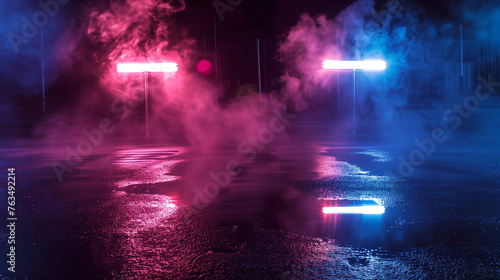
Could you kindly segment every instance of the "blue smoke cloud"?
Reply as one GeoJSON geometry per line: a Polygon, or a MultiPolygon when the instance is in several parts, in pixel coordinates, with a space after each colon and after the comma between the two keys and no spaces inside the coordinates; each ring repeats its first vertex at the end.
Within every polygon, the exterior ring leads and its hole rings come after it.
{"type": "Polygon", "coordinates": [[[13,90],[10,94],[35,94],[41,92],[42,68],[42,32],[45,51],[43,55],[45,63],[46,82],[53,80],[58,74],[56,47],[60,43],[59,38],[67,25],[70,0],[12,1],[14,0],[0,1],[0,36],[1,40],[0,49],[0,56],[3,62],[0,66],[1,79],[0,84],[13,90]]]}
{"type": "MultiPolygon", "coordinates": [[[[459,6],[461,11],[461,15],[465,23],[466,24],[473,27],[473,32],[474,36],[479,39],[492,39],[489,35],[498,33],[498,27],[500,24],[500,6],[498,1],[470,1],[463,1],[459,6]]],[[[500,44],[500,36],[496,36],[496,38],[493,38],[498,47],[500,44]]]]}
{"type": "Polygon", "coordinates": [[[286,41],[279,47],[283,57],[292,57],[286,64],[295,71],[289,71],[282,79],[286,86],[286,93],[299,92],[290,97],[297,110],[307,108],[307,101],[294,96],[315,98],[321,88],[330,95],[334,93],[333,86],[340,82],[342,99],[341,103],[345,114],[351,116],[348,112],[352,106],[352,73],[340,74],[340,80],[336,78],[337,73],[323,74],[319,68],[323,59],[359,60],[372,59],[381,59],[387,61],[388,67],[386,71],[378,73],[363,72],[356,76],[356,103],[371,110],[360,110],[356,113],[364,120],[380,120],[385,121],[384,127],[377,129],[393,138],[397,133],[410,140],[426,130],[424,120],[433,119],[440,120],[441,116],[429,116],[427,111],[414,107],[419,106],[431,106],[442,106],[448,94],[450,83],[459,84],[459,72],[454,73],[455,81],[445,77],[449,67],[460,62],[460,23],[433,17],[414,1],[405,1],[389,0],[377,10],[374,0],[358,0],[333,19],[328,19],[324,16],[315,16],[303,15],[286,36],[286,41]]]}

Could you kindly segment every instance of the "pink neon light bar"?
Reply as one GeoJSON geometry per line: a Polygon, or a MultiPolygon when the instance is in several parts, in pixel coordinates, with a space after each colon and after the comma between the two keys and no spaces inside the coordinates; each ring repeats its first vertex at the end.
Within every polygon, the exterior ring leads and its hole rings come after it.
{"type": "Polygon", "coordinates": [[[323,69],[328,70],[385,70],[387,67],[387,63],[382,60],[375,60],[353,61],[349,61],[329,60],[325,60],[323,63],[323,69]]]}
{"type": "Polygon", "coordinates": [[[323,207],[322,212],[325,214],[382,214],[385,212],[385,208],[382,206],[345,206],[341,207],[323,207]]]}
{"type": "Polygon", "coordinates": [[[132,73],[153,72],[167,72],[172,73],[178,71],[178,67],[177,63],[167,62],[163,63],[121,63],[117,64],[117,73],[132,73]]]}

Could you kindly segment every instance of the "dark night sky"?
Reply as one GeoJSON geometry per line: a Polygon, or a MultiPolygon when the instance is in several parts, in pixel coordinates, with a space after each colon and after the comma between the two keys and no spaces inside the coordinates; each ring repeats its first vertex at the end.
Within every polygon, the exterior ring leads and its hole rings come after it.
{"type": "MultiPolygon", "coordinates": [[[[202,32],[211,33],[213,29],[213,19],[217,18],[218,34],[222,36],[232,36],[251,37],[260,36],[265,37],[284,33],[291,27],[295,25],[300,15],[306,12],[312,15],[324,14],[331,18],[333,18],[348,6],[354,2],[353,0],[336,0],[332,1],[320,0],[243,0],[241,4],[235,7],[233,11],[224,13],[224,20],[220,21],[213,5],[214,0],[186,0],[186,10],[178,13],[178,20],[179,24],[187,26],[190,31],[196,29],[196,33],[202,32]]],[[[442,1],[422,0],[409,0],[414,3],[418,3],[422,5],[429,16],[448,19],[452,17],[451,11],[453,8],[449,0],[442,1]]],[[[389,0],[376,0],[377,6],[376,8],[379,12],[389,0]]],[[[228,0],[218,0],[226,4],[228,0]]],[[[403,3],[408,0],[402,0],[399,2],[403,3]]]]}
{"type": "MultiPolygon", "coordinates": [[[[181,33],[183,28],[188,31],[187,37],[205,33],[212,35],[215,17],[217,24],[217,31],[219,36],[242,37],[272,37],[283,34],[296,24],[301,14],[306,13],[313,15],[326,14],[331,20],[348,6],[356,1],[352,0],[241,0],[241,4],[235,7],[233,11],[224,13],[224,21],[220,20],[213,5],[215,0],[186,0],[186,10],[177,13],[178,27],[181,33]]],[[[399,0],[403,6],[405,2],[419,3],[424,8],[426,14],[433,17],[450,19],[454,17],[451,11],[458,7],[457,1],[447,0],[399,0]]],[[[72,0],[73,13],[78,13],[80,4],[96,0],[72,0]]],[[[390,0],[374,0],[377,4],[376,10],[381,11],[390,0]]],[[[225,4],[229,0],[217,0],[225,4]]],[[[169,0],[156,0],[161,3],[169,0]]]]}
{"type": "MultiPolygon", "coordinates": [[[[214,18],[217,24],[217,33],[219,38],[227,37],[270,38],[284,34],[297,23],[301,14],[308,13],[313,16],[323,14],[332,19],[347,7],[356,1],[353,0],[214,0],[186,0],[186,9],[177,13],[178,34],[186,38],[199,38],[205,34],[212,37],[214,26],[214,18]],[[224,3],[233,2],[242,2],[232,10],[225,12],[223,22],[219,18],[213,4],[216,1],[224,3]]],[[[56,37],[61,35],[67,27],[71,26],[72,20],[79,19],[74,26],[85,25],[85,19],[81,19],[82,5],[102,4],[110,0],[72,0],[63,9],[65,17],[60,16],[53,19],[48,26],[44,28],[47,34],[53,34],[51,41],[56,41],[56,37]]],[[[403,6],[411,10],[411,5],[405,5],[407,1],[421,4],[425,10],[424,14],[430,17],[446,18],[450,19],[457,16],[458,12],[452,13],[452,10],[458,11],[459,4],[451,0],[399,0],[403,6]]],[[[20,32],[23,22],[18,18],[32,14],[39,9],[36,0],[22,4],[13,0],[7,0],[18,10],[4,11],[8,15],[13,14],[7,19],[12,21],[4,31],[16,30],[20,32]]],[[[376,0],[376,11],[382,11],[385,4],[392,0],[376,0]]],[[[160,2],[165,2],[170,0],[156,0],[160,2]]],[[[459,2],[473,0],[459,0],[459,2]]],[[[479,2],[475,0],[473,4],[479,2]]]]}

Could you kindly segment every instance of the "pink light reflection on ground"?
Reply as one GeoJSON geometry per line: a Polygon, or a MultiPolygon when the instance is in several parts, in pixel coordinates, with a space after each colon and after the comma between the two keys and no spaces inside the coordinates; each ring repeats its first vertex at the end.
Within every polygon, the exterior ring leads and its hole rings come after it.
{"type": "Polygon", "coordinates": [[[180,148],[150,148],[144,149],[139,148],[137,149],[129,149],[116,152],[116,157],[115,164],[124,169],[134,170],[135,174],[130,178],[119,180],[115,183],[118,188],[122,188],[133,185],[144,184],[151,184],[175,181],[181,178],[180,176],[171,174],[173,169],[177,164],[184,161],[177,158],[180,155],[184,153],[184,149],[180,148]]]}
{"type": "MultiPolygon", "coordinates": [[[[150,232],[159,231],[166,234],[173,230],[174,225],[168,221],[170,218],[175,216],[178,208],[176,197],[152,194],[132,194],[119,191],[115,191],[116,201],[122,203],[122,206],[117,214],[123,222],[117,229],[118,236],[123,236],[120,243],[120,247],[116,254],[122,257],[128,262],[133,264],[132,269],[128,271],[124,271],[124,275],[131,273],[135,275],[142,275],[138,278],[146,279],[147,271],[142,269],[148,266],[160,269],[164,269],[165,265],[159,257],[169,252],[170,248],[168,246],[162,247],[152,247],[150,241],[147,237],[150,236],[150,232]]],[[[162,240],[157,241],[162,243],[162,240]]]]}
{"type": "Polygon", "coordinates": [[[126,197],[126,203],[125,208],[120,212],[130,217],[121,228],[122,233],[128,236],[134,236],[137,232],[142,231],[162,225],[161,221],[173,215],[178,208],[176,198],[171,196],[158,195],[154,194],[131,194],[119,191],[115,192],[116,197],[126,197]]]}

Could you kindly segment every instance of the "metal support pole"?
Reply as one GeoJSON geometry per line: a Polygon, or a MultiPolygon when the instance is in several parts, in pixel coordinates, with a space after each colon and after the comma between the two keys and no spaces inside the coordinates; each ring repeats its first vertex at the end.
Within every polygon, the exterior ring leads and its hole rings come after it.
{"type": "Polygon", "coordinates": [[[178,40],[177,25],[177,12],[174,12],[174,32],[175,40],[175,44],[177,44],[178,40]]]}
{"type": "MultiPolygon", "coordinates": [[[[341,72],[337,73],[337,100],[338,114],[340,117],[341,105],[340,88],[340,73],[341,72]]],[[[338,33],[336,39],[338,40],[336,41],[337,45],[337,55],[341,54],[340,53],[339,47],[340,43],[339,42],[339,38],[338,33]]]]}
{"type": "Polygon", "coordinates": [[[460,41],[461,47],[460,45],[461,53],[461,66],[460,75],[463,79],[464,75],[464,67],[463,50],[463,28],[461,23],[460,28],[460,41]]]}
{"type": "Polygon", "coordinates": [[[384,73],[384,97],[383,110],[385,111],[387,108],[388,103],[387,100],[387,73],[384,73]]]}
{"type": "Polygon", "coordinates": [[[217,92],[219,88],[218,81],[218,67],[217,47],[217,22],[215,17],[214,20],[214,67],[216,84],[217,92]]]}
{"type": "Polygon", "coordinates": [[[207,57],[207,49],[206,38],[206,34],[203,35],[204,43],[204,55],[206,59],[207,57]]]}
{"type": "Polygon", "coordinates": [[[340,73],[341,72],[337,73],[337,103],[338,115],[340,116],[341,109],[341,105],[340,88],[340,73]]]}
{"type": "Polygon", "coordinates": [[[259,93],[260,97],[262,93],[262,86],[261,71],[261,67],[260,50],[260,42],[258,38],[257,41],[257,47],[258,69],[259,88],[259,93]]]}
{"type": "Polygon", "coordinates": [[[42,84],[42,93],[43,111],[43,116],[47,115],[46,114],[46,101],[45,82],[45,73],[44,54],[44,34],[42,31],[41,36],[41,56],[42,84]]]}
{"type": "Polygon", "coordinates": [[[464,94],[464,66],[463,47],[463,28],[461,23],[460,25],[460,68],[459,87],[460,95],[463,96],[464,94]]]}
{"type": "Polygon", "coordinates": [[[356,133],[356,71],[357,70],[353,69],[353,135],[357,134],[356,133]]]}
{"type": "Polygon", "coordinates": [[[149,115],[149,97],[148,82],[149,72],[144,72],[144,83],[145,101],[145,118],[146,132],[146,136],[149,137],[150,135],[149,115]]]}

